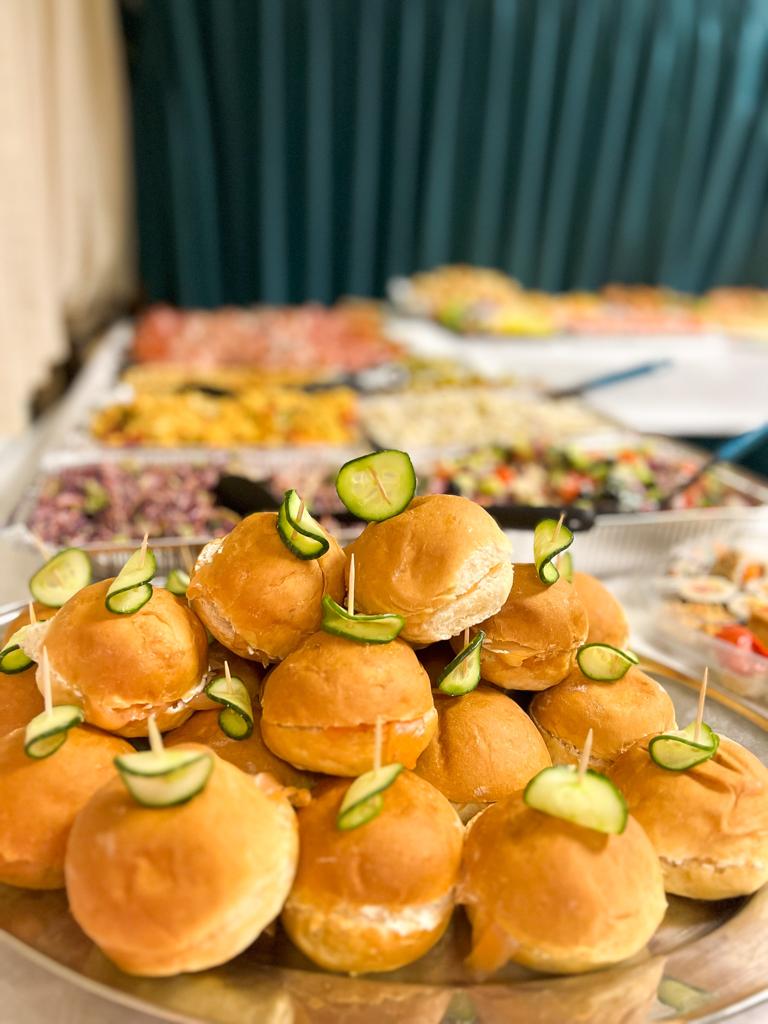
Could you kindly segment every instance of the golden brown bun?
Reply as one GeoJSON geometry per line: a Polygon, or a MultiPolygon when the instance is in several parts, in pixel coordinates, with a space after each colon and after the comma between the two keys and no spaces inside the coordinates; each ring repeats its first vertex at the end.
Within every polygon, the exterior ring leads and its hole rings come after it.
{"type": "Polygon", "coordinates": [[[322,784],[311,804],[299,812],[300,846],[301,850],[295,883],[283,912],[282,921],[293,942],[316,963],[329,970],[355,973],[393,970],[419,958],[436,943],[447,927],[453,907],[453,891],[461,856],[463,830],[455,811],[437,790],[410,772],[403,772],[383,794],[384,806],[379,816],[355,830],[343,831],[336,826],[337,813],[350,783],[341,780],[322,784]]]}
{"type": "MultiPolygon", "coordinates": [[[[484,679],[507,689],[542,690],[554,685],[565,677],[573,665],[576,651],[584,643],[588,629],[586,611],[572,584],[562,577],[553,585],[547,586],[540,581],[534,564],[515,564],[513,586],[501,610],[469,632],[474,635],[481,628],[486,634],[481,657],[482,675],[484,679]]],[[[457,636],[451,641],[457,652],[463,645],[463,637],[457,636]]]]}
{"type": "Polygon", "coordinates": [[[438,728],[435,737],[419,759],[415,771],[456,804],[485,804],[497,801],[524,787],[535,774],[552,763],[541,736],[529,718],[511,698],[491,687],[481,686],[462,697],[451,697],[435,694],[435,704],[438,715],[438,728]]]}
{"type": "MultiPolygon", "coordinates": [[[[0,646],[4,646],[13,634],[23,627],[30,623],[29,607],[27,606],[7,625],[0,641],[0,646]]],[[[56,613],[58,609],[50,607],[36,601],[32,602],[37,622],[49,621],[56,613]]]]}
{"type": "MultiPolygon", "coordinates": [[[[170,729],[184,721],[194,709],[188,705],[200,692],[207,666],[207,640],[203,627],[184,602],[163,588],[155,587],[150,601],[134,614],[124,615],[109,613],[104,602],[111,579],[88,586],[71,598],[49,623],[40,641],[49,653],[53,702],[81,705],[89,723],[124,736],[146,736],[150,714],[155,713],[160,730],[170,729]]],[[[41,668],[37,669],[38,687],[42,685],[41,668]]]]}
{"type": "Polygon", "coordinates": [[[587,643],[605,643],[622,649],[627,645],[629,637],[629,626],[622,606],[609,590],[596,578],[585,573],[574,572],[573,585],[586,610],[589,626],[587,643]]]}
{"type": "Polygon", "coordinates": [[[651,733],[661,732],[676,728],[674,705],[662,686],[637,667],[632,667],[622,679],[605,683],[591,681],[576,667],[562,683],[534,697],[530,709],[530,715],[543,737],[555,764],[574,764],[578,762],[588,730],[593,728],[593,742],[590,766],[600,771],[605,770],[625,750],[637,740],[651,733]]]}
{"type": "Polygon", "coordinates": [[[407,621],[400,637],[416,644],[427,644],[448,638],[499,610],[512,586],[511,543],[486,510],[466,498],[448,495],[431,495],[414,499],[403,513],[383,522],[368,524],[360,536],[346,550],[356,558],[356,604],[359,611],[373,614],[390,612],[402,615],[407,621]]]}
{"type": "Polygon", "coordinates": [[[667,771],[655,765],[648,755],[648,737],[626,751],[613,765],[609,774],[625,795],[630,811],[645,829],[661,860],[667,892],[697,899],[723,899],[752,893],[768,881],[768,769],[743,746],[725,737],[721,738],[718,750],[712,759],[684,772],[667,771]]]}
{"type": "Polygon", "coordinates": [[[387,644],[360,644],[319,631],[270,673],[265,683],[262,704],[262,733],[265,743],[277,755],[302,769],[346,776],[359,775],[371,768],[374,756],[376,718],[382,717],[383,762],[398,761],[412,768],[434,734],[437,719],[428,677],[411,648],[399,639],[387,644]]]}
{"type": "Polygon", "coordinates": [[[535,970],[557,973],[578,973],[621,961],[637,953],[648,942],[664,916],[666,906],[661,869],[655,851],[640,825],[631,816],[622,835],[604,835],[526,807],[521,791],[489,807],[470,824],[465,843],[459,901],[466,904],[473,931],[473,948],[467,963],[476,971],[487,974],[500,968],[511,959],[535,970]]]}
{"type": "Polygon", "coordinates": [[[183,743],[197,743],[210,747],[217,755],[250,775],[266,772],[272,775],[283,787],[310,788],[316,779],[313,775],[301,772],[286,762],[276,757],[266,746],[262,738],[260,728],[261,713],[258,705],[254,704],[254,728],[251,736],[243,740],[235,740],[227,736],[219,726],[219,710],[197,712],[180,727],[164,736],[166,746],[171,747],[183,743]]]}
{"type": "Polygon", "coordinates": [[[78,727],[70,730],[66,741],[55,753],[44,759],[31,759],[24,752],[25,729],[21,728],[0,739],[0,882],[31,889],[55,889],[64,887],[64,860],[67,837],[76,815],[96,791],[115,775],[113,757],[133,751],[127,742],[87,727],[78,727]]]}
{"type": "Polygon", "coordinates": [[[195,567],[187,593],[191,606],[215,637],[229,649],[244,657],[266,664],[283,659],[321,625],[321,599],[327,594],[340,603],[344,592],[343,578],[345,555],[335,539],[326,533],[330,548],[320,559],[302,560],[290,553],[277,532],[275,513],[265,512],[252,515],[243,520],[221,541],[214,542],[204,550],[195,567]]]}
{"type": "MultiPolygon", "coordinates": [[[[71,910],[80,928],[123,970],[134,975],[165,976],[204,969],[227,961],[249,946],[278,914],[293,882],[298,853],[296,818],[289,804],[278,792],[267,791],[241,771],[214,755],[214,767],[205,789],[185,804],[163,809],[141,807],[132,798],[119,778],[100,790],[77,817],[67,848],[66,883],[71,910]]],[[[186,749],[207,749],[190,743],[186,749]]]]}

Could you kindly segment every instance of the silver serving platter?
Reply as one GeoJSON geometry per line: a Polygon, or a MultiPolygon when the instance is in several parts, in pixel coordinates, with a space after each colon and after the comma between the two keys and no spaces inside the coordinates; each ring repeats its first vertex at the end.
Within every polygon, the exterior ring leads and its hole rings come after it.
{"type": "MultiPolygon", "coordinates": [[[[416,1024],[571,1024],[639,1024],[651,1021],[718,1021],[765,1000],[768,1019],[768,886],[750,899],[705,903],[670,896],[667,918],[645,952],[613,969],[572,977],[546,977],[513,965],[481,985],[462,966],[469,942],[468,925],[459,911],[449,931],[428,955],[408,967],[386,975],[348,978],[319,971],[291,945],[279,925],[231,963],[205,972],[168,979],[142,979],[120,972],[84,935],[69,915],[65,892],[32,892],[0,886],[0,939],[55,975],[113,1001],[149,1012],[165,1020],[211,1024],[375,1024],[406,1021],[416,1024]]],[[[768,719],[726,693],[711,689],[706,720],[768,761],[768,719]]],[[[646,666],[667,687],[682,722],[694,718],[697,685],[681,675],[654,665],[646,666]]]]}

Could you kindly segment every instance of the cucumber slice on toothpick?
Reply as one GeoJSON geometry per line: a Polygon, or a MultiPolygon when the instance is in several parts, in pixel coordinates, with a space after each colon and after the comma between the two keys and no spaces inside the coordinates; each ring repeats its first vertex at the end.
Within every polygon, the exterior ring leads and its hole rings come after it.
{"type": "Polygon", "coordinates": [[[378,522],[385,520],[403,511],[415,495],[417,480],[413,465],[407,453],[396,450],[385,450],[350,460],[341,467],[336,477],[336,490],[341,500],[349,511],[365,521],[378,522]]]}
{"type": "Polygon", "coordinates": [[[16,674],[24,671],[34,664],[33,660],[25,653],[22,646],[25,634],[28,630],[29,626],[23,626],[14,633],[0,652],[0,672],[7,674],[16,674]]]}
{"type": "Polygon", "coordinates": [[[594,681],[603,682],[616,681],[624,677],[631,667],[637,664],[637,658],[631,653],[607,644],[599,643],[589,643],[579,648],[576,658],[579,667],[584,676],[594,681]]]}
{"type": "Polygon", "coordinates": [[[450,696],[460,696],[468,693],[475,689],[480,682],[481,674],[481,656],[482,644],[485,638],[485,634],[481,629],[475,636],[441,672],[437,680],[437,687],[439,691],[450,696]]]}
{"type": "Polygon", "coordinates": [[[115,764],[125,785],[133,798],[143,806],[153,808],[171,807],[186,803],[203,790],[213,769],[213,756],[206,752],[170,749],[157,751],[150,750],[115,757],[115,764]]]}
{"type": "Polygon", "coordinates": [[[574,567],[572,555],[570,551],[566,551],[558,557],[557,564],[558,573],[565,578],[569,582],[573,582],[574,567]]]}
{"type": "Polygon", "coordinates": [[[68,548],[59,552],[46,562],[31,578],[29,584],[30,591],[35,600],[50,607],[61,607],[76,593],[92,582],[93,573],[91,560],[85,552],[77,548],[68,548]]]}
{"type": "Polygon", "coordinates": [[[659,767],[671,771],[684,771],[711,759],[715,754],[719,746],[719,737],[709,726],[702,722],[697,740],[695,723],[691,723],[685,729],[658,735],[651,740],[648,748],[650,757],[659,767]]]}
{"type": "Polygon", "coordinates": [[[619,790],[607,777],[589,769],[580,777],[576,766],[559,765],[541,770],[529,783],[524,790],[524,801],[530,807],[581,826],[609,834],[620,834],[625,830],[628,817],[627,804],[619,790]]]}
{"type": "Polygon", "coordinates": [[[115,614],[130,614],[139,610],[151,598],[153,590],[150,582],[157,570],[156,558],[151,549],[146,547],[146,536],[141,548],[132,554],[108,589],[105,602],[107,609],[115,614]]]}
{"type": "Polygon", "coordinates": [[[237,677],[223,675],[217,677],[206,686],[205,692],[210,699],[225,706],[219,714],[218,722],[223,732],[232,739],[241,740],[248,738],[253,733],[253,710],[250,696],[243,682],[237,677]]]}
{"type": "Polygon", "coordinates": [[[185,596],[190,582],[190,578],[189,573],[180,569],[172,569],[168,576],[166,583],[166,589],[176,596],[185,596]]]}
{"type": "Polygon", "coordinates": [[[51,755],[63,745],[67,738],[69,729],[81,724],[85,719],[82,709],[73,705],[57,705],[49,711],[44,711],[31,720],[26,727],[24,748],[27,756],[34,759],[43,759],[51,755]]]}
{"type": "Polygon", "coordinates": [[[288,490],[285,494],[278,513],[277,526],[278,534],[291,553],[303,560],[317,559],[329,550],[329,541],[319,524],[311,515],[295,490],[288,490]]]}
{"type": "Polygon", "coordinates": [[[405,621],[402,616],[394,614],[368,615],[362,614],[351,614],[326,594],[322,602],[322,629],[326,632],[361,643],[376,644],[388,643],[395,639],[403,629],[405,621]]]}
{"type": "Polygon", "coordinates": [[[346,792],[337,816],[337,827],[342,830],[349,830],[359,827],[376,817],[381,811],[384,803],[382,793],[394,783],[404,766],[398,763],[393,763],[368,772],[355,779],[346,792]]]}
{"type": "Polygon", "coordinates": [[[573,532],[560,521],[552,519],[545,519],[536,526],[533,539],[534,561],[540,580],[547,585],[552,585],[559,579],[560,574],[554,560],[573,543],[573,532]]]}

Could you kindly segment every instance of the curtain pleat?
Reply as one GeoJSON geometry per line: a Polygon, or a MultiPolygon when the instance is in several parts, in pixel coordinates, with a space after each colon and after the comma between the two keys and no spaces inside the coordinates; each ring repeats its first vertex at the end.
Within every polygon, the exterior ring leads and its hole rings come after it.
{"type": "Polygon", "coordinates": [[[146,0],[140,10],[133,72],[143,277],[150,297],[205,306],[223,302],[331,300],[343,293],[382,294],[386,278],[456,259],[500,267],[530,285],[552,290],[598,286],[609,280],[661,282],[695,291],[721,282],[768,283],[768,4],[760,0],[370,0],[146,0]]]}

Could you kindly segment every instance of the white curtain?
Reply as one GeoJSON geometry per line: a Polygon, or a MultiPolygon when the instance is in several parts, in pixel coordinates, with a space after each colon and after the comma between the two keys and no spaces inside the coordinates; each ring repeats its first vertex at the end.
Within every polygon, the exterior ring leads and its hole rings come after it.
{"type": "Polygon", "coordinates": [[[53,365],[67,355],[70,336],[82,337],[130,298],[135,288],[134,239],[126,73],[118,13],[114,0],[0,0],[0,377],[4,389],[0,409],[0,438],[10,436],[27,425],[30,394],[46,380],[53,365]]]}

